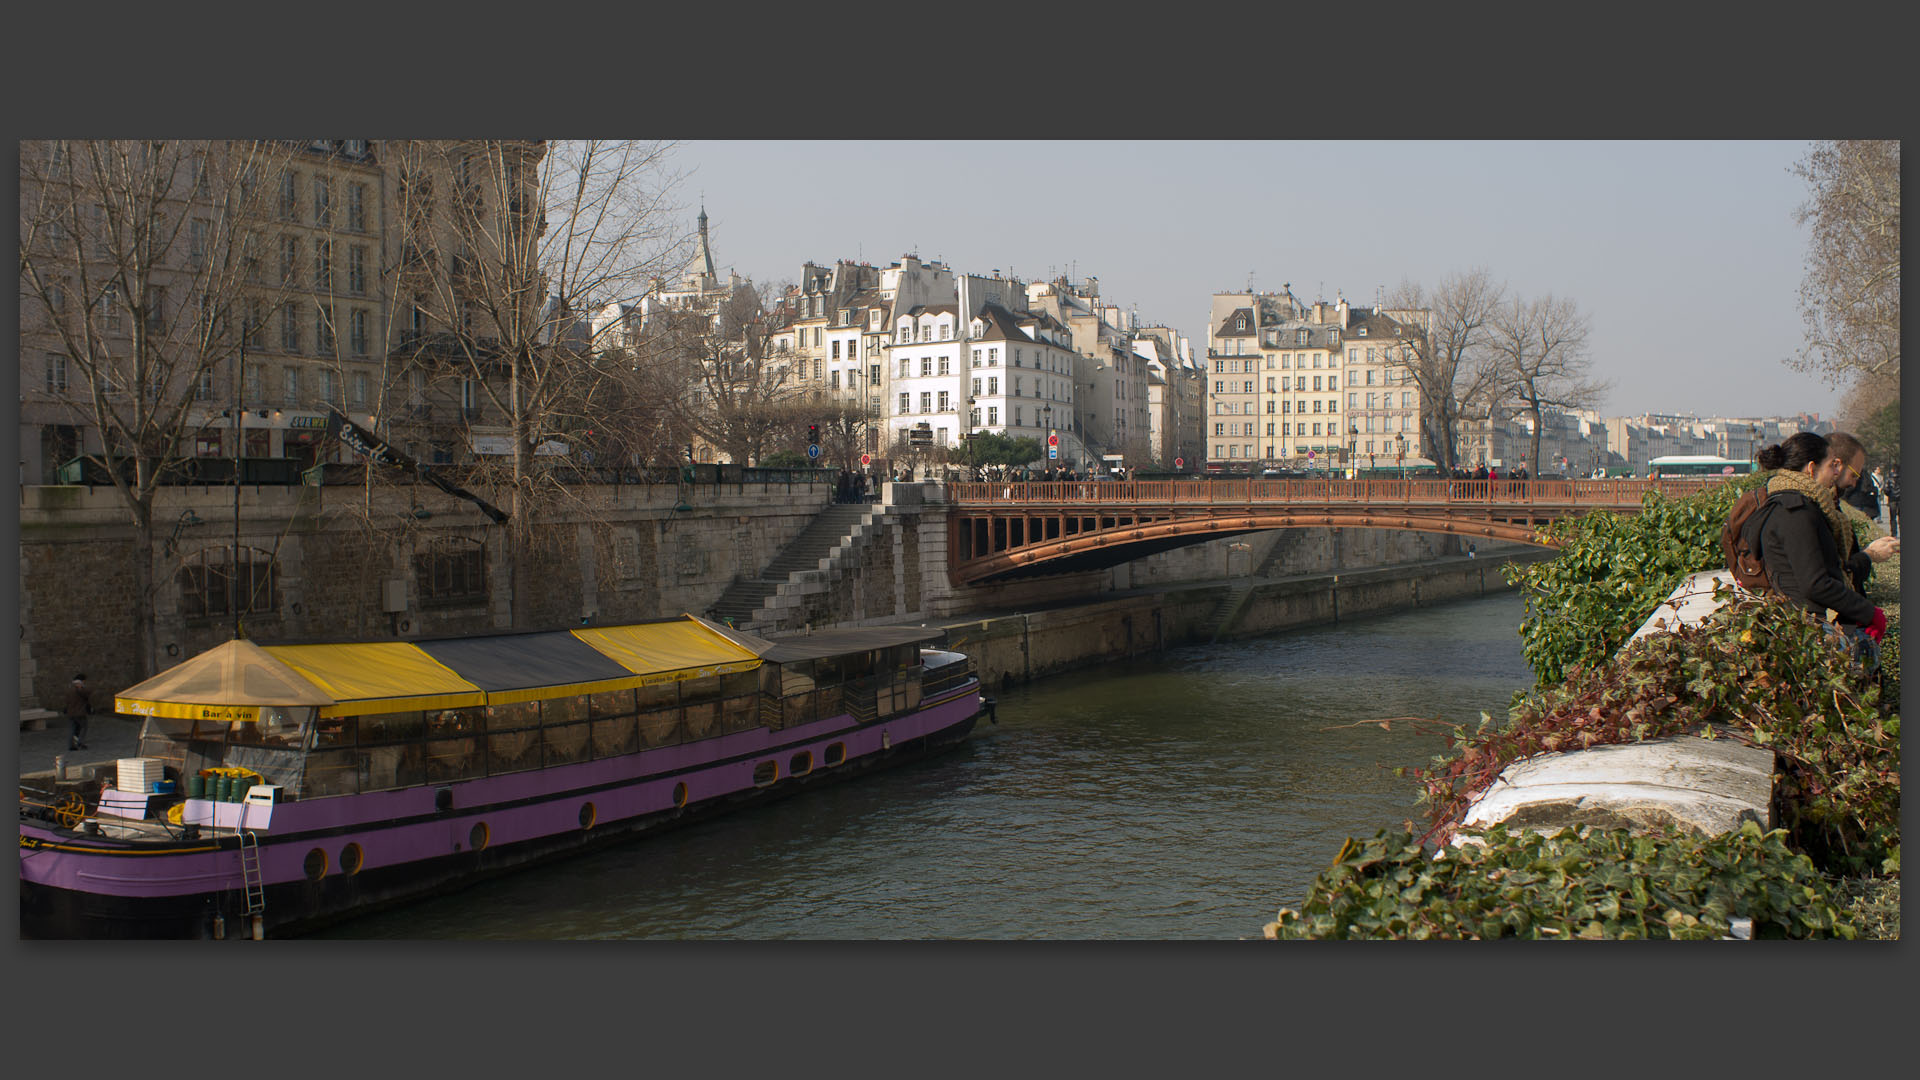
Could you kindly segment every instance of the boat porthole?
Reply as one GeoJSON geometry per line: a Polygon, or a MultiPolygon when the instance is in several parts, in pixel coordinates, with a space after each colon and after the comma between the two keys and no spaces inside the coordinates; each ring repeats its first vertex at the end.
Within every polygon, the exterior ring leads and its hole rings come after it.
{"type": "Polygon", "coordinates": [[[813,756],[811,751],[803,751],[790,758],[788,774],[796,776],[808,774],[813,770],[813,756]]]}
{"type": "Polygon", "coordinates": [[[774,783],[778,778],[778,763],[774,761],[764,761],[755,766],[753,777],[754,786],[764,787],[774,783]]]}
{"type": "Polygon", "coordinates": [[[582,804],[579,813],[579,821],[582,829],[587,830],[593,827],[597,818],[597,812],[594,803],[589,801],[582,804]]]}
{"type": "Polygon", "coordinates": [[[472,851],[481,851],[487,846],[490,836],[490,830],[485,822],[475,823],[470,831],[469,838],[469,846],[472,851]]]}
{"type": "Polygon", "coordinates": [[[828,767],[836,766],[844,761],[846,750],[844,742],[836,742],[827,747],[824,754],[824,765],[828,767]]]}
{"type": "Polygon", "coordinates": [[[304,873],[309,881],[317,881],[324,877],[328,870],[329,861],[325,851],[317,846],[306,855],[303,866],[304,873]]]}
{"type": "Polygon", "coordinates": [[[673,803],[676,808],[684,808],[687,804],[689,794],[687,785],[683,782],[676,784],[672,793],[673,803]]]}
{"type": "Polygon", "coordinates": [[[350,842],[342,848],[339,861],[342,872],[350,875],[357,874],[363,866],[363,850],[357,842],[350,842]]]}

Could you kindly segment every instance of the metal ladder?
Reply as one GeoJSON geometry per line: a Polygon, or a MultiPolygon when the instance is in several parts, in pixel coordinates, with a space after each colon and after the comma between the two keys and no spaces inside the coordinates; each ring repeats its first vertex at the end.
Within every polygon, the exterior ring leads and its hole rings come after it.
{"type": "Polygon", "coordinates": [[[239,834],[239,857],[247,904],[246,915],[251,916],[261,913],[265,906],[263,877],[260,860],[257,833],[249,829],[240,829],[239,834]]]}

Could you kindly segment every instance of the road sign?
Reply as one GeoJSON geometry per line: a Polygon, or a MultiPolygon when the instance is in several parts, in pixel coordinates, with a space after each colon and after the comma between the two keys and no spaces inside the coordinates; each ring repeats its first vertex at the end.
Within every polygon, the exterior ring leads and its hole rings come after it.
{"type": "Polygon", "coordinates": [[[1057,434],[1050,434],[1047,437],[1047,444],[1051,447],[1057,447],[1059,443],[1059,438],[1057,434]]]}
{"type": "Polygon", "coordinates": [[[862,454],[860,458],[860,463],[864,466],[870,466],[872,459],[870,454],[862,454]]]}
{"type": "Polygon", "coordinates": [[[1174,464],[1176,469],[1184,469],[1184,457],[1176,457],[1174,464]]]}
{"type": "Polygon", "coordinates": [[[807,454],[810,459],[816,459],[820,456],[821,450],[819,444],[810,444],[807,449],[807,454]]]}
{"type": "Polygon", "coordinates": [[[1058,449],[1057,445],[1050,445],[1048,449],[1048,459],[1058,459],[1058,449]]]}

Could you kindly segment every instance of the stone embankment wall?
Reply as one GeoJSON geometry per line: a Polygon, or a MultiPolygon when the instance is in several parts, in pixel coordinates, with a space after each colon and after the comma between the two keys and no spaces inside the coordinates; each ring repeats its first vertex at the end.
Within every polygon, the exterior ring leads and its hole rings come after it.
{"type": "MultiPolygon", "coordinates": [[[[512,629],[512,574],[505,532],[469,505],[432,490],[378,489],[370,500],[359,487],[262,486],[241,488],[239,543],[275,565],[273,610],[244,616],[245,636],[263,642],[327,639],[409,639],[512,629]],[[436,554],[477,554],[486,589],[473,600],[437,601],[421,594],[418,561],[436,554]],[[389,582],[401,593],[398,610],[388,611],[389,582]]],[[[582,486],[540,512],[522,575],[526,625],[538,629],[636,621],[705,610],[736,576],[755,576],[831,499],[830,484],[737,484],[582,486]]],[[[135,579],[137,549],[128,511],[113,488],[21,486],[20,589],[22,707],[57,707],[72,672],[84,669],[98,695],[110,695],[144,678],[133,615],[142,602],[135,579]]],[[[185,614],[183,573],[211,554],[218,564],[235,538],[232,488],[163,488],[154,512],[154,609],[162,669],[231,637],[232,616],[185,614]]]]}

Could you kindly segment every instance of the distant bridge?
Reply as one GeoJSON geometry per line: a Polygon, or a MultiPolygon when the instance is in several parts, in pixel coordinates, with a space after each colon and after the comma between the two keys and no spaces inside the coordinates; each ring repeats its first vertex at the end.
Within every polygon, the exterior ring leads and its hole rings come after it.
{"type": "Polygon", "coordinates": [[[1406,529],[1550,546],[1536,538],[1536,530],[1556,520],[1600,509],[1636,515],[1647,491],[1678,498],[1698,491],[1716,480],[1458,480],[1435,478],[1342,479],[966,482],[945,484],[945,501],[949,507],[949,575],[956,586],[1113,566],[1164,550],[1260,530],[1320,527],[1406,529]]]}

